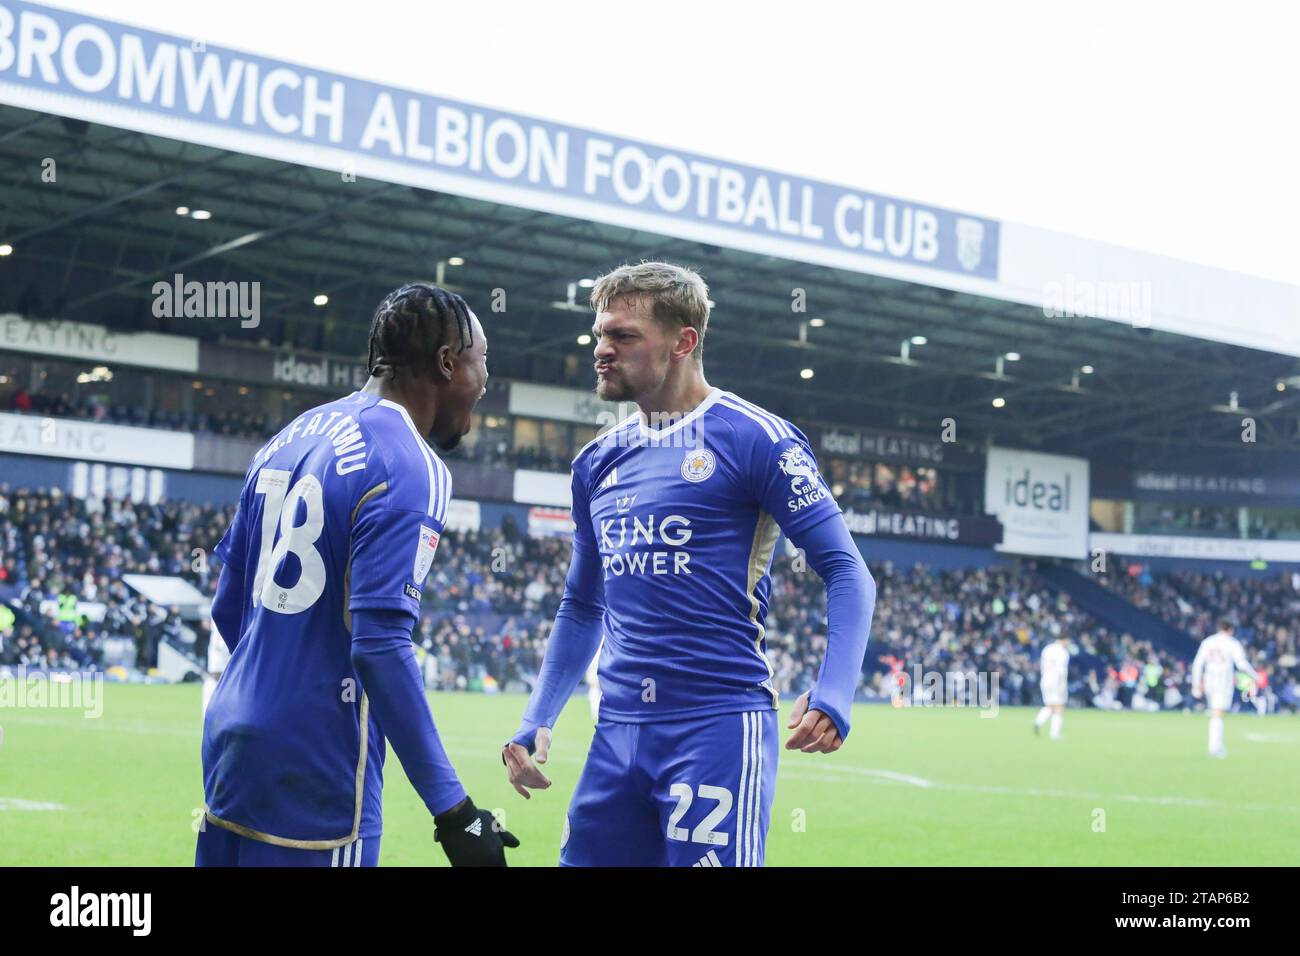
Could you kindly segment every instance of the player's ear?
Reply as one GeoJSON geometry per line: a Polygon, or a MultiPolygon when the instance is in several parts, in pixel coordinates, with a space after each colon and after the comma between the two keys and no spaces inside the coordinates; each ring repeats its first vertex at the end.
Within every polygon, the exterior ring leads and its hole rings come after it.
{"type": "Polygon", "coordinates": [[[435,380],[450,384],[454,377],[456,361],[450,346],[445,344],[437,350],[434,364],[435,372],[435,380]]]}
{"type": "Polygon", "coordinates": [[[691,326],[683,326],[679,333],[673,349],[673,355],[675,359],[682,360],[689,358],[694,351],[699,341],[699,332],[691,326]]]}

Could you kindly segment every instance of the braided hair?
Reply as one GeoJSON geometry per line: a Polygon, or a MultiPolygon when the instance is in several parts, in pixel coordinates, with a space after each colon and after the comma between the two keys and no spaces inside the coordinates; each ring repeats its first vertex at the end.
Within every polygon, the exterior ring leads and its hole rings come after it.
{"type": "Polygon", "coordinates": [[[469,308],[461,296],[430,284],[411,283],[394,290],[379,304],[372,321],[368,345],[367,372],[374,376],[381,367],[395,371],[402,366],[418,372],[433,366],[439,348],[449,339],[449,330],[454,328],[461,352],[473,345],[473,331],[469,308]]]}

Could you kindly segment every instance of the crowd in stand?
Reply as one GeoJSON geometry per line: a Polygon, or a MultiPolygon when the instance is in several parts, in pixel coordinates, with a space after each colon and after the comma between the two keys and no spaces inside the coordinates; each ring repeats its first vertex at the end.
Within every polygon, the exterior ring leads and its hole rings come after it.
{"type": "Polygon", "coordinates": [[[8,409],[15,412],[132,426],[260,439],[268,438],[280,425],[267,416],[229,410],[206,412],[167,411],[111,402],[103,395],[85,395],[76,397],[63,393],[30,392],[20,388],[9,397],[8,409]]]}
{"type": "Polygon", "coordinates": [[[9,633],[0,625],[0,664],[98,666],[103,660],[105,639],[126,637],[135,641],[140,666],[154,666],[161,641],[178,639],[182,627],[176,609],[151,603],[122,581],[123,574],[178,575],[205,593],[212,594],[216,576],[206,557],[227,527],[234,509],[218,509],[175,500],[152,505],[122,500],[73,498],[57,490],[15,490],[0,484],[0,592],[8,595],[9,633]],[[77,609],[79,601],[103,609],[93,617],[77,609]]]}
{"type": "Polygon", "coordinates": [[[1135,563],[1122,566],[1117,573],[1100,576],[1096,579],[1135,606],[1170,623],[1198,640],[1214,632],[1221,618],[1232,620],[1236,635],[1246,647],[1253,662],[1262,665],[1265,678],[1274,677],[1282,685],[1273,691],[1283,693],[1296,676],[1300,643],[1297,639],[1297,629],[1300,625],[1300,573],[1265,576],[1237,577],[1186,570],[1156,575],[1145,564],[1135,563]]]}
{"type": "MultiPolygon", "coordinates": [[[[141,669],[155,664],[159,642],[184,643],[177,610],[152,604],[120,579],[131,572],[179,576],[210,596],[218,570],[205,559],[228,525],[233,511],[174,501],[155,504],[77,499],[55,491],[16,491],[0,484],[0,596],[0,664],[58,667],[100,666],[106,637],[131,638],[141,669]],[[78,601],[104,605],[102,619],[91,620],[75,610],[78,601]]],[[[997,674],[1000,704],[1037,704],[1038,655],[1045,644],[1064,633],[1071,641],[1074,698],[1101,707],[1176,707],[1188,702],[1190,643],[1181,653],[1110,631],[1019,564],[960,570],[902,568],[886,563],[871,567],[879,593],[861,686],[864,696],[890,700],[906,680],[927,672],[997,674]]],[[[570,545],[564,538],[530,538],[508,520],[499,530],[445,533],[424,590],[425,606],[415,637],[429,685],[441,689],[491,690],[532,685],[563,590],[570,545]]],[[[1111,576],[1110,585],[1121,595],[1198,638],[1211,632],[1214,617],[1225,610],[1239,619],[1239,635],[1281,704],[1296,706],[1296,622],[1300,620],[1300,595],[1290,578],[1237,579],[1186,572],[1156,577],[1142,567],[1111,576]]],[[[766,638],[775,684],[783,692],[800,692],[813,684],[827,645],[823,583],[798,555],[780,553],[774,561],[766,638]]]]}
{"type": "MultiPolygon", "coordinates": [[[[226,407],[208,412],[207,407],[226,403],[199,403],[200,411],[171,411],[112,401],[107,394],[96,394],[89,388],[77,394],[10,387],[0,390],[0,407],[19,413],[266,441],[290,419],[226,407]]],[[[951,478],[927,468],[827,457],[820,463],[837,500],[847,510],[895,509],[917,514],[983,515],[983,496],[953,489],[940,493],[951,478]]],[[[506,430],[481,435],[479,431],[444,457],[499,468],[568,473],[575,448],[512,443],[506,430]]],[[[1242,536],[1237,507],[1140,502],[1136,513],[1134,532],[1236,538],[1242,536]]],[[[1300,539],[1300,512],[1295,509],[1251,509],[1244,534],[1251,540],[1300,539]]],[[[1092,530],[1103,530],[1095,521],[1090,523],[1092,530]]]]}
{"type": "Polygon", "coordinates": [[[495,532],[466,532],[446,534],[424,588],[425,605],[416,642],[427,652],[425,673],[429,683],[439,689],[488,689],[532,681],[540,665],[546,639],[564,587],[570,547],[567,540],[556,538],[529,538],[510,521],[495,532]]]}
{"type": "MultiPolygon", "coordinates": [[[[1166,649],[1108,630],[1072,604],[1068,597],[1046,588],[1028,571],[1012,564],[957,571],[933,571],[920,566],[904,570],[887,563],[872,569],[879,592],[861,690],[869,697],[890,699],[924,681],[927,672],[998,674],[997,702],[1008,705],[1037,703],[1038,658],[1044,645],[1062,635],[1071,639],[1075,696],[1097,706],[1129,706],[1136,695],[1172,707],[1166,687],[1178,688],[1177,702],[1186,698],[1187,662],[1166,649]]],[[[810,685],[825,649],[824,601],[821,581],[790,557],[780,557],[773,567],[774,590],[769,643],[779,683],[797,688],[810,685]]]]}

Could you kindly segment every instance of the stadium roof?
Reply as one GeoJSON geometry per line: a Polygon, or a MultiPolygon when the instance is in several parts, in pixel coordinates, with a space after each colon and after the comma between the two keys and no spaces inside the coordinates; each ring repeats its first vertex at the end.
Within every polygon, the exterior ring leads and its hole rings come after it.
{"type": "Polygon", "coordinates": [[[1208,458],[1241,454],[1243,417],[1257,419],[1257,450],[1300,451],[1300,359],[1089,318],[1047,317],[1039,309],[908,282],[834,269],[372,180],[343,181],[339,174],[0,105],[0,240],[15,251],[0,261],[0,311],[202,336],[265,337],[336,351],[363,352],[368,317],[383,294],[404,281],[436,278],[440,263],[462,256],[464,265],[442,267],[443,283],[463,293],[485,321],[495,375],[583,387],[590,384],[590,347],[576,344],[592,319],[578,287],[576,306],[566,306],[572,284],[628,261],[661,258],[698,268],[710,284],[716,305],[705,346],[709,378],[791,418],[934,431],[946,417],[956,419],[960,438],[1128,462],[1159,462],[1164,449],[1202,450],[1208,458]],[[181,271],[187,279],[260,282],[264,325],[245,332],[233,321],[154,318],[152,285],[181,271]],[[805,289],[807,312],[792,312],[794,289],[805,289]],[[206,221],[176,214],[181,206],[212,212],[206,221]],[[493,290],[504,290],[506,312],[493,314],[493,290]],[[54,182],[42,181],[45,159],[54,159],[54,182]],[[320,292],[330,296],[325,308],[311,304],[320,292]]]}

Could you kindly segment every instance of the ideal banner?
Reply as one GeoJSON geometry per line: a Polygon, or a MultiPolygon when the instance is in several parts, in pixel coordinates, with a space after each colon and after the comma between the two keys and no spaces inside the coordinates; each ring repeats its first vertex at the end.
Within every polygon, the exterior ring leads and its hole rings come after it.
{"type": "Polygon", "coordinates": [[[1178,500],[1196,503],[1215,503],[1249,505],[1270,504],[1293,505],[1300,497],[1300,479],[1293,474],[1195,474],[1161,471],[1137,471],[1132,478],[1133,497],[1139,500],[1178,500]]]}
{"type": "Polygon", "coordinates": [[[930,275],[957,276],[992,294],[999,276],[999,222],[954,211],[428,95],[70,12],[23,2],[0,2],[0,102],[261,156],[519,206],[833,266],[915,279],[930,275]]]}
{"type": "Polygon", "coordinates": [[[0,412],[0,451],[16,454],[69,458],[188,470],[194,468],[194,435],[187,433],[0,412]]]}
{"type": "Polygon", "coordinates": [[[1273,459],[1263,460],[1253,455],[1242,466],[1243,471],[1185,470],[1168,465],[1157,469],[1100,464],[1092,470],[1091,493],[1097,499],[1182,502],[1198,505],[1230,505],[1295,507],[1300,501],[1300,476],[1282,460],[1273,459]]]}
{"type": "Polygon", "coordinates": [[[1089,462],[1084,459],[994,447],[988,451],[985,479],[985,510],[999,519],[1003,527],[1003,540],[996,550],[1018,554],[1080,559],[1087,557],[1089,501],[1089,462]]]}
{"type": "Polygon", "coordinates": [[[976,469],[984,466],[983,455],[976,450],[923,435],[871,429],[821,428],[814,427],[804,430],[820,456],[835,456],[903,463],[919,466],[976,469]]]}
{"type": "Polygon", "coordinates": [[[861,512],[850,510],[845,512],[844,519],[851,533],[866,536],[890,537],[978,546],[996,545],[1002,542],[1002,529],[997,520],[986,516],[972,517],[914,514],[875,508],[861,512]]]}
{"type": "Polygon", "coordinates": [[[1112,554],[1136,557],[1158,557],[1249,562],[1255,561],[1300,563],[1300,541],[1276,540],[1260,540],[1110,533],[1092,533],[1090,547],[1112,554]]]}

